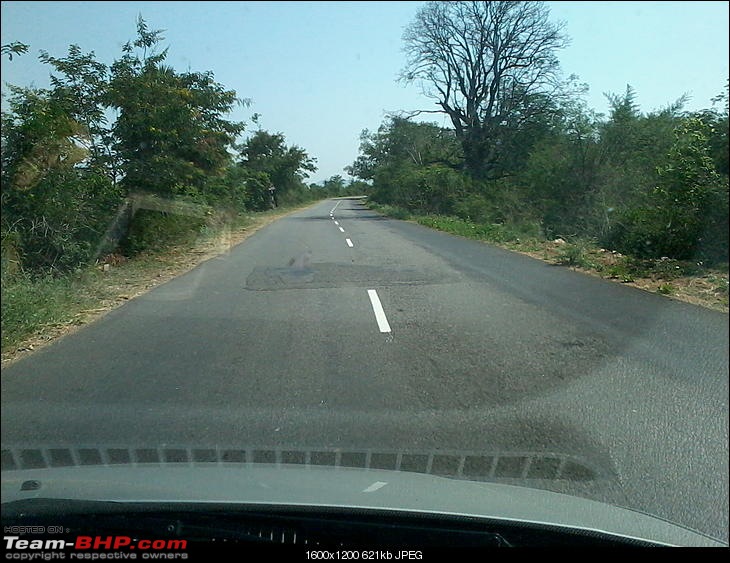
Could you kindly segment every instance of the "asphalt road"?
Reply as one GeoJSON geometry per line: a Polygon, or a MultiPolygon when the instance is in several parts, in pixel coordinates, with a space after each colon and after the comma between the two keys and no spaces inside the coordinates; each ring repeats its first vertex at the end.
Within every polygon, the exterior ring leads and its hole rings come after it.
{"type": "MultiPolygon", "coordinates": [[[[578,461],[559,479],[526,479],[531,484],[580,494],[654,514],[728,541],[728,316],[599,279],[486,245],[377,215],[354,199],[328,200],[273,223],[228,252],[134,300],[86,328],[2,370],[2,445],[10,446],[173,445],[260,447],[275,450],[318,448],[363,452],[459,452],[528,459],[562,455],[578,461]]],[[[514,479],[531,476],[518,469],[514,479]]]]}

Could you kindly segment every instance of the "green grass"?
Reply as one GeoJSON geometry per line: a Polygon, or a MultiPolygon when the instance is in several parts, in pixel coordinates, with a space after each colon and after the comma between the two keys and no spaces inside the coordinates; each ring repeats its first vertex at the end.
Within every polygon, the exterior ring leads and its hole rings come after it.
{"type": "Polygon", "coordinates": [[[675,292],[675,287],[671,284],[667,283],[659,286],[657,290],[658,293],[665,295],[670,295],[675,292]]]}
{"type": "Polygon", "coordinates": [[[728,279],[715,275],[710,274],[708,277],[708,281],[714,285],[714,291],[718,294],[727,296],[729,287],[728,279]]]}
{"type": "Polygon", "coordinates": [[[556,260],[558,264],[574,267],[589,268],[593,266],[593,262],[589,258],[590,243],[583,241],[567,242],[559,249],[556,260]]]}
{"type": "Polygon", "coordinates": [[[372,209],[382,214],[396,219],[411,220],[428,227],[463,237],[502,244],[512,249],[521,250],[534,250],[539,248],[537,239],[539,238],[534,225],[507,225],[496,223],[480,223],[454,216],[413,213],[401,207],[368,201],[367,205],[372,209]]]}
{"type": "Polygon", "coordinates": [[[482,224],[455,217],[449,216],[425,215],[416,218],[417,222],[423,225],[453,234],[473,239],[497,242],[510,242],[520,237],[502,225],[496,224],[482,224]]]}
{"type": "Polygon", "coordinates": [[[62,323],[89,304],[87,296],[78,291],[78,280],[71,277],[56,278],[48,277],[34,279],[21,275],[17,275],[9,279],[4,279],[2,285],[2,310],[1,314],[2,344],[3,352],[17,345],[25,339],[35,334],[46,327],[62,323]]]}
{"type": "Polygon", "coordinates": [[[636,278],[629,267],[622,263],[597,268],[597,271],[602,274],[611,279],[617,279],[625,283],[633,282],[636,278]]]}
{"type": "Polygon", "coordinates": [[[655,259],[640,259],[629,256],[621,256],[616,263],[606,267],[597,268],[598,272],[605,273],[608,277],[630,281],[639,278],[647,278],[670,281],[683,277],[701,276],[707,273],[707,269],[703,264],[689,261],[681,261],[667,258],[655,259]]]}
{"type": "Polygon", "coordinates": [[[384,215],[402,220],[409,220],[413,218],[413,216],[410,211],[401,207],[393,206],[385,204],[381,204],[367,200],[368,207],[384,215]]]}

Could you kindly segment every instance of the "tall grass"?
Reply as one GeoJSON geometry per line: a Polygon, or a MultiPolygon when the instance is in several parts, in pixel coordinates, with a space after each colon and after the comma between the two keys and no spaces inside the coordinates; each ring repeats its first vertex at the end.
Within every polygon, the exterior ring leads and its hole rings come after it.
{"type": "Polygon", "coordinates": [[[10,276],[3,275],[1,292],[2,306],[1,310],[2,352],[8,350],[47,327],[67,321],[71,310],[75,311],[84,307],[86,298],[77,291],[75,281],[71,276],[57,277],[49,276],[34,278],[21,274],[10,276]]]}

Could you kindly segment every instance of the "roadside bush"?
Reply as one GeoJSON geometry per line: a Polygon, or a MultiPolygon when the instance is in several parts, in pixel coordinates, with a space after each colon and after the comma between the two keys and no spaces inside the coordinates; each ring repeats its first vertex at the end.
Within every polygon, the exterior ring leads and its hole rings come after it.
{"type": "Polygon", "coordinates": [[[79,298],[71,280],[68,276],[58,277],[47,275],[41,277],[18,273],[10,277],[4,273],[2,281],[1,292],[2,305],[1,316],[2,351],[6,350],[43,327],[62,320],[66,312],[68,303],[78,302],[79,298]]]}
{"type": "Polygon", "coordinates": [[[651,208],[628,209],[617,216],[614,224],[605,241],[606,245],[625,254],[629,254],[641,258],[669,256],[665,251],[667,246],[662,240],[665,236],[666,223],[662,224],[660,215],[657,209],[651,208]]]}
{"type": "Polygon", "coordinates": [[[22,263],[19,249],[20,245],[20,237],[18,231],[7,232],[3,230],[1,239],[0,266],[1,277],[3,284],[10,280],[16,275],[22,272],[22,263]]]}
{"type": "Polygon", "coordinates": [[[627,211],[609,235],[610,241],[618,249],[642,258],[659,258],[664,256],[681,260],[705,260],[709,262],[728,261],[728,181],[716,172],[714,161],[710,158],[706,124],[699,119],[687,119],[675,130],[675,142],[667,157],[668,164],[657,169],[657,187],[651,192],[648,205],[627,211]]]}
{"type": "Polygon", "coordinates": [[[320,192],[303,186],[298,188],[289,189],[278,198],[280,206],[289,206],[300,205],[316,199],[321,199],[325,196],[320,192]]]}
{"type": "Polygon", "coordinates": [[[174,245],[187,243],[193,241],[201,232],[205,225],[205,218],[150,210],[141,208],[136,214],[132,220],[128,234],[120,243],[120,248],[125,255],[130,256],[146,251],[160,250],[174,245]]]}
{"type": "Polygon", "coordinates": [[[268,189],[271,183],[268,173],[248,169],[239,165],[231,165],[223,176],[209,182],[205,191],[205,203],[211,206],[237,212],[256,211],[263,211],[270,208],[268,189]]]}
{"type": "Polygon", "coordinates": [[[369,201],[368,206],[372,209],[385,215],[400,220],[408,220],[412,218],[412,214],[407,210],[401,207],[384,204],[380,204],[375,202],[369,201]]]}
{"type": "Polygon", "coordinates": [[[435,164],[422,167],[404,166],[396,170],[385,167],[376,174],[375,184],[379,187],[372,193],[372,199],[377,202],[402,207],[411,211],[419,211],[423,213],[428,213],[449,215],[454,213],[454,205],[463,194],[465,190],[465,179],[463,175],[455,170],[442,165],[435,164]]]}
{"type": "Polygon", "coordinates": [[[497,223],[478,223],[452,216],[433,215],[416,216],[416,220],[423,225],[446,232],[469,238],[500,243],[514,242],[524,238],[537,238],[532,236],[535,232],[535,225],[524,224],[520,225],[505,225],[497,223]]]}
{"type": "Polygon", "coordinates": [[[727,212],[723,210],[723,206],[720,202],[704,214],[685,207],[673,206],[668,208],[654,207],[646,207],[625,211],[615,224],[606,240],[606,245],[621,252],[641,258],[658,258],[665,257],[681,260],[703,261],[710,264],[728,260],[728,235],[727,212]]]}
{"type": "Polygon", "coordinates": [[[469,221],[473,221],[477,223],[486,223],[492,220],[494,213],[491,205],[484,196],[477,194],[470,194],[454,204],[454,211],[455,215],[462,219],[469,221]]]}
{"type": "Polygon", "coordinates": [[[3,222],[6,233],[14,233],[15,245],[24,269],[30,273],[41,274],[50,273],[59,274],[72,271],[94,259],[109,223],[114,216],[122,199],[121,194],[106,177],[98,175],[85,175],[71,169],[58,169],[50,172],[38,183],[29,190],[10,189],[3,203],[3,222]]]}
{"type": "Polygon", "coordinates": [[[591,243],[583,240],[577,240],[573,242],[568,242],[563,245],[558,252],[557,259],[558,264],[574,267],[590,267],[592,264],[588,255],[588,250],[591,243]]]}

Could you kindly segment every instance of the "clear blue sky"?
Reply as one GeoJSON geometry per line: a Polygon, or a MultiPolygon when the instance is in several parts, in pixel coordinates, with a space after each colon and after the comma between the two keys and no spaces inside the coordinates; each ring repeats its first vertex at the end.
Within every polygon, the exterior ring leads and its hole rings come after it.
{"type": "MultiPolygon", "coordinates": [[[[123,43],[134,38],[136,16],[141,13],[152,29],[164,29],[165,45],[170,46],[168,62],[178,70],[213,71],[217,81],[253,102],[252,107],[237,109],[231,119],[248,121],[253,113],[260,113],[263,129],[284,134],[290,144],[297,144],[318,160],[319,170],[309,180],[315,182],[339,173],[357,157],[360,131],[377,129],[388,111],[433,108],[433,101],[421,97],[418,87],[397,85],[396,77],[404,63],[402,33],[423,2],[34,2],[2,1],[1,42],[21,41],[31,46],[28,54],[2,62],[2,83],[48,87],[49,68],[36,59],[40,49],[58,57],[66,55],[69,44],[75,43],[107,64],[119,57],[123,43]]],[[[721,92],[728,77],[728,2],[636,2],[548,2],[554,19],[564,21],[572,44],[559,54],[565,75],[576,74],[590,87],[587,104],[600,113],[607,110],[604,92],[621,93],[629,83],[635,88],[642,111],[658,110],[686,93],[692,97],[687,110],[711,107],[710,99],[721,92]]],[[[448,125],[441,116],[430,116],[426,119],[448,125]]]]}

